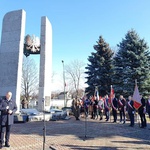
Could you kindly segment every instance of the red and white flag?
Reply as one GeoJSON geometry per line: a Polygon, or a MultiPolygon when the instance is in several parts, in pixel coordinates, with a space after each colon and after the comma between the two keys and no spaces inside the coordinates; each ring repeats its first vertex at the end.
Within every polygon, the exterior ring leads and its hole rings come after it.
{"type": "Polygon", "coordinates": [[[135,87],[133,95],[133,98],[132,98],[134,102],[134,108],[136,109],[140,109],[138,108],[142,105],[141,102],[141,97],[138,89],[137,82],[135,82],[135,87]]]}

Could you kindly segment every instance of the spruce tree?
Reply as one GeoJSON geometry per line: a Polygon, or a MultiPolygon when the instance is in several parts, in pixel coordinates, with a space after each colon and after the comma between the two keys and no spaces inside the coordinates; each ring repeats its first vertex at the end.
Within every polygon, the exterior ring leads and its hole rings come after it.
{"type": "Polygon", "coordinates": [[[100,36],[98,41],[96,45],[94,45],[94,50],[97,52],[92,52],[90,57],[89,55],[88,59],[89,63],[86,68],[87,71],[85,73],[87,74],[87,78],[86,76],[88,86],[86,89],[86,93],[87,91],[88,95],[93,95],[95,90],[96,85],[98,88],[99,93],[102,97],[103,96],[110,93],[110,87],[112,83],[111,78],[112,80],[113,69],[113,65],[112,60],[113,52],[109,46],[109,44],[105,42],[102,36],[100,36]]]}
{"type": "Polygon", "coordinates": [[[118,46],[118,51],[115,57],[114,58],[114,67],[115,65],[114,71],[114,75],[113,80],[115,84],[115,89],[118,94],[118,95],[122,94],[126,97],[133,94],[135,84],[135,80],[137,80],[138,85],[140,93],[145,95],[147,94],[149,89],[150,89],[150,85],[148,85],[148,78],[150,77],[149,68],[150,70],[150,65],[149,52],[147,44],[144,40],[145,39],[140,39],[140,38],[137,33],[133,30],[130,31],[129,30],[125,36],[125,39],[122,39],[122,43],[121,41],[120,44],[116,45],[118,46]]]}

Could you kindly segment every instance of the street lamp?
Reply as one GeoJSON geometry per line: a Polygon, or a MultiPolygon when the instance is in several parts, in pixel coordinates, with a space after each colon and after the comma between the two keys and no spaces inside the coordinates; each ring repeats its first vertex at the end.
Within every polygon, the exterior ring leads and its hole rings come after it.
{"type": "Polygon", "coordinates": [[[64,61],[62,59],[63,69],[63,74],[64,86],[64,108],[66,106],[65,99],[66,99],[65,96],[65,74],[64,65],[64,61]]]}

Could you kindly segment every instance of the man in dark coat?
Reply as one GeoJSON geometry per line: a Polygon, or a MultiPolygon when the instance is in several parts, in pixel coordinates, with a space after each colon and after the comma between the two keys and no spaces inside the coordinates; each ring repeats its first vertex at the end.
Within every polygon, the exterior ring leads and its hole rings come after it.
{"type": "Polygon", "coordinates": [[[120,122],[122,122],[124,124],[126,120],[125,115],[125,113],[126,109],[125,111],[126,107],[125,109],[126,105],[126,101],[124,97],[122,96],[124,95],[120,95],[120,99],[118,101],[118,108],[120,115],[120,122]]]}
{"type": "Polygon", "coordinates": [[[130,120],[130,125],[128,126],[133,127],[134,125],[134,115],[135,111],[134,106],[134,101],[133,101],[131,96],[128,97],[127,109],[130,120]]]}
{"type": "Polygon", "coordinates": [[[138,110],[139,116],[140,114],[141,124],[141,128],[145,128],[147,126],[145,114],[146,112],[146,107],[145,109],[146,105],[145,100],[141,95],[142,99],[141,97],[141,104],[142,104],[138,110]]]}
{"type": "Polygon", "coordinates": [[[74,116],[75,116],[76,120],[81,120],[79,119],[80,113],[80,104],[81,106],[80,101],[78,98],[74,98],[76,99],[73,99],[72,104],[74,116]]]}
{"type": "Polygon", "coordinates": [[[149,97],[146,104],[146,109],[149,116],[149,120],[150,118],[150,95],[149,97]]]}
{"type": "Polygon", "coordinates": [[[114,96],[112,100],[112,112],[114,120],[113,122],[116,122],[117,120],[117,115],[118,101],[116,97],[115,98],[115,93],[114,96]]]}
{"type": "Polygon", "coordinates": [[[88,117],[89,111],[90,100],[86,97],[84,100],[84,104],[83,102],[84,108],[85,116],[88,117]]]}
{"type": "Polygon", "coordinates": [[[7,92],[6,95],[6,97],[0,101],[0,107],[1,115],[0,124],[1,122],[0,126],[1,124],[0,140],[0,147],[1,149],[4,142],[4,135],[5,129],[6,127],[5,140],[5,145],[6,147],[10,147],[9,143],[10,133],[11,125],[13,124],[14,120],[14,113],[15,113],[17,109],[16,102],[12,100],[12,94],[11,92],[7,92]]]}

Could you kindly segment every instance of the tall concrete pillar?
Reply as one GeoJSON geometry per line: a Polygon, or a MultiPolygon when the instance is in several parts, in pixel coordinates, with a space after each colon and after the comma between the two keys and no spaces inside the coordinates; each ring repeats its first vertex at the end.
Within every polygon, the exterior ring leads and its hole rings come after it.
{"type": "Polygon", "coordinates": [[[51,79],[52,61],[52,28],[50,23],[47,17],[42,17],[41,20],[41,34],[40,41],[41,45],[40,58],[40,65],[39,82],[39,94],[38,105],[38,109],[41,110],[46,109],[44,110],[49,110],[50,106],[51,88],[51,79]],[[41,100],[44,99],[44,102],[41,100]]]}
{"type": "Polygon", "coordinates": [[[11,91],[13,94],[13,99],[17,101],[16,102],[18,107],[18,112],[20,108],[20,93],[22,69],[23,49],[24,38],[25,28],[25,24],[26,14],[24,10],[16,10],[18,11],[13,11],[6,14],[3,19],[2,29],[2,33],[0,49],[0,95],[4,97],[7,91],[11,91]]]}

